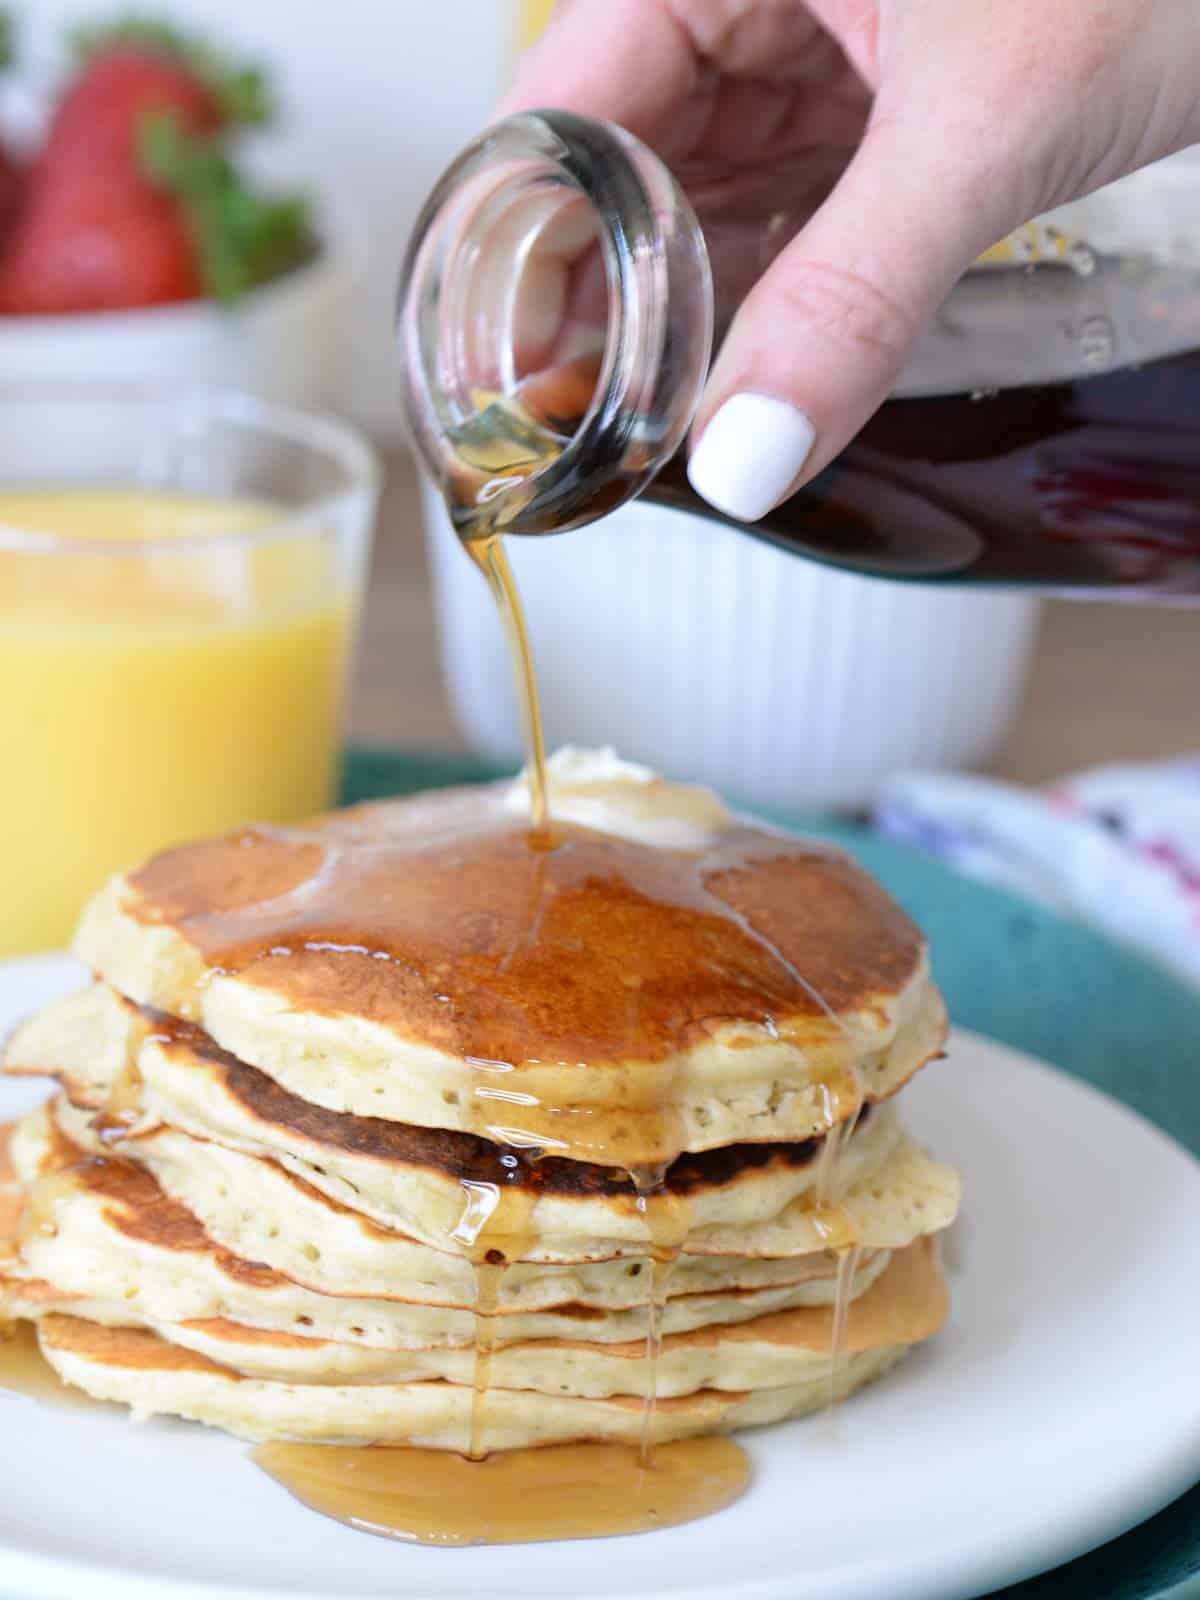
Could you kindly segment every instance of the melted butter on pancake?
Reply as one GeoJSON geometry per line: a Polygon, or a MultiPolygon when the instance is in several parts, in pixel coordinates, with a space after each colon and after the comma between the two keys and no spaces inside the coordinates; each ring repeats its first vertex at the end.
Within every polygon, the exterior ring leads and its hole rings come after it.
{"type": "MultiPolygon", "coordinates": [[[[731,823],[731,815],[719,797],[707,788],[669,783],[648,767],[622,760],[613,749],[589,750],[568,746],[560,748],[546,763],[549,808],[555,820],[658,847],[693,851],[708,848],[731,823]]],[[[504,808],[511,817],[523,818],[529,816],[531,787],[528,775],[522,774],[504,796],[504,808]]]]}

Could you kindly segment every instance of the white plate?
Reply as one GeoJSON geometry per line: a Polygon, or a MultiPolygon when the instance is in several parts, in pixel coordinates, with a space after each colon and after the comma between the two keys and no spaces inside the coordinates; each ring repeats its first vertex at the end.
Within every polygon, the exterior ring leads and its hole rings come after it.
{"type": "MultiPolygon", "coordinates": [[[[904,1096],[914,1130],[966,1173],[965,1215],[949,1244],[953,1306],[948,1331],[830,1420],[815,1418],[744,1436],[756,1467],[753,1488],[737,1506],[706,1521],[646,1536],[588,1543],[448,1551],[419,1549],[355,1534],[302,1508],[252,1465],[239,1442],[184,1423],[132,1426],[118,1415],[60,1412],[0,1393],[0,1590],[7,1598],[118,1600],[477,1600],[481,1594],[519,1593],[523,1600],[728,1600],[950,1600],[990,1590],[1072,1557],[1153,1513],[1200,1476],[1200,1401],[1196,1331],[1200,1324],[1200,1164],[1140,1118],[1077,1081],[979,1037],[958,1034],[949,1060],[927,1070],[904,1096]]],[[[0,1028],[47,997],[72,969],[60,958],[0,966],[0,1028]]],[[[29,1104],[28,1086],[0,1085],[0,1117],[29,1104]]]]}

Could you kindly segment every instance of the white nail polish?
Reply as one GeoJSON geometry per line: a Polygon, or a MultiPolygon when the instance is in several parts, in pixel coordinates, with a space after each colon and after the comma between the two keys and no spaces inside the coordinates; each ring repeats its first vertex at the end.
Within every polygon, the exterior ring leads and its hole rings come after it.
{"type": "Polygon", "coordinates": [[[782,399],[751,393],[739,393],[727,400],[711,419],[691,457],[688,468],[689,481],[698,493],[717,509],[740,521],[757,521],[783,497],[810,453],[815,437],[814,425],[804,412],[782,399]]]}

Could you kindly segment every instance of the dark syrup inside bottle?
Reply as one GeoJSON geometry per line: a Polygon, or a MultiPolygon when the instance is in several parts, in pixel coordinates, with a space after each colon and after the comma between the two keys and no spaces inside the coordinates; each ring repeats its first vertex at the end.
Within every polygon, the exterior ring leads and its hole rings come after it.
{"type": "MultiPolygon", "coordinates": [[[[819,560],[878,576],[1074,588],[1150,588],[1200,594],[1200,355],[1200,349],[1138,367],[1073,380],[983,393],[890,399],[829,469],[749,531],[819,560]]],[[[650,497],[674,504],[693,503],[678,457],[652,486],[650,497]]]]}
{"type": "MultiPolygon", "coordinates": [[[[805,556],[864,574],[900,579],[1200,595],[1200,275],[1189,269],[1147,268],[1140,261],[1104,258],[1087,284],[1062,267],[1042,267],[1015,286],[1006,274],[981,274],[983,290],[968,284],[967,316],[932,340],[921,391],[891,397],[834,462],[796,495],[744,531],[805,556]],[[944,369],[960,377],[937,392],[938,360],[949,356],[944,369]],[[976,372],[979,384],[962,387],[963,368],[976,372]],[[988,386],[994,370],[1002,386],[988,386]]],[[[565,445],[585,412],[599,363],[588,357],[529,377],[503,409],[540,435],[540,451],[548,452],[547,433],[565,445]]],[[[644,492],[648,499],[723,520],[691,490],[682,453],[672,458],[644,492]]],[[[603,496],[621,493],[599,474],[589,484],[599,510],[603,496]]],[[[528,518],[516,532],[549,532],[528,518]]]]}

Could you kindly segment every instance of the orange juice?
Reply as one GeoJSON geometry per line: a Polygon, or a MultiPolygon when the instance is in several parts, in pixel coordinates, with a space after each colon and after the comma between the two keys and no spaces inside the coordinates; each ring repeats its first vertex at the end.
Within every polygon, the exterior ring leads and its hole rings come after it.
{"type": "Polygon", "coordinates": [[[65,943],[82,901],[109,873],[170,842],[259,820],[295,818],[322,809],[335,797],[340,712],[355,608],[331,542],[310,525],[300,530],[270,504],[166,492],[75,488],[0,492],[0,956],[65,943]],[[4,527],[21,530],[23,544],[5,547],[4,527]],[[36,547],[38,533],[62,542],[36,547]]]}

